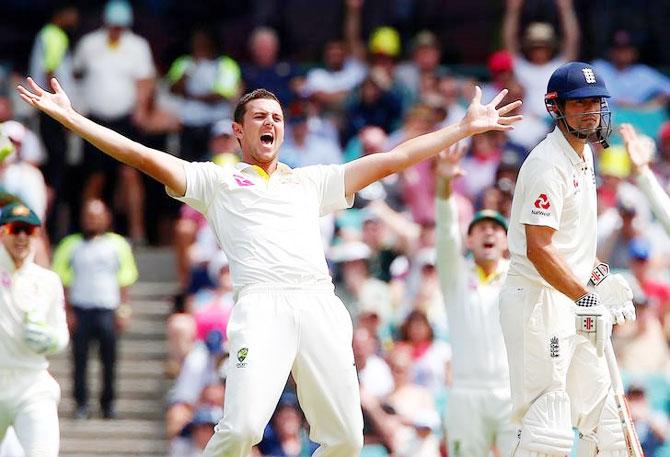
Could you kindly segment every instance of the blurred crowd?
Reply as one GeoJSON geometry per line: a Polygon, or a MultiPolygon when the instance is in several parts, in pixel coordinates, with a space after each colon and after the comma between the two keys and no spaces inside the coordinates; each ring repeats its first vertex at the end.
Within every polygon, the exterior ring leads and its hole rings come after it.
{"type": "MultiPolygon", "coordinates": [[[[27,72],[44,88],[54,75],[71,96],[76,107],[96,121],[147,145],[193,160],[210,160],[221,165],[239,162],[239,146],[232,133],[231,111],[241,93],[260,87],[273,91],[285,106],[286,136],[279,160],[293,167],[344,162],[369,154],[383,153],[401,142],[460,120],[477,84],[482,87],[485,103],[502,88],[510,89],[506,101],[522,98],[524,120],[511,132],[488,132],[472,138],[460,166],[466,174],[454,183],[464,233],[475,210],[493,209],[508,217],[517,173],[526,155],[553,126],[543,103],[548,78],[560,64],[583,57],[580,51],[591,30],[582,30],[573,1],[507,0],[500,26],[499,48],[488,42],[489,55],[476,72],[461,72],[444,57],[444,42],[431,30],[400,31],[389,25],[364,29],[364,0],[343,0],[341,32],[323,43],[319,62],[284,60],[279,32],[263,24],[247,31],[247,59],[221,54],[217,35],[211,27],[194,28],[182,56],[156,66],[150,42],[133,28],[134,8],[123,0],[112,0],[99,11],[98,29],[82,31],[76,6],[60,4],[34,39],[27,72]],[[547,15],[527,15],[541,4],[547,15]]],[[[135,246],[174,243],[180,289],[167,325],[169,352],[165,375],[175,379],[167,400],[166,427],[173,456],[199,456],[223,411],[227,365],[242,362],[246,354],[227,354],[226,326],[235,299],[227,261],[203,215],[168,198],[160,186],[72,137],[56,123],[17,105],[11,87],[24,76],[7,72],[0,100],[0,199],[5,203],[20,198],[44,220],[48,229],[40,244],[39,262],[49,265],[52,246],[82,226],[87,201],[103,201],[113,214],[114,228],[135,246]]],[[[435,163],[427,161],[399,175],[391,176],[359,192],[353,208],[322,219],[322,240],[336,287],[354,322],[353,343],[365,422],[363,456],[438,456],[446,454],[444,418],[449,405],[451,349],[445,309],[435,266],[435,163]]],[[[627,274],[634,289],[637,321],[615,330],[615,347],[628,389],[631,412],[647,456],[670,456],[670,236],[654,218],[644,196],[636,189],[625,149],[615,137],[611,148],[597,151],[599,258],[627,274]]],[[[656,142],[657,152],[652,167],[663,186],[670,190],[670,77],[638,60],[643,41],[638,28],[611,21],[606,47],[592,64],[608,84],[615,124],[629,122],[656,142]]],[[[261,442],[254,450],[257,456],[304,456],[315,450],[290,380],[261,442]]]]}

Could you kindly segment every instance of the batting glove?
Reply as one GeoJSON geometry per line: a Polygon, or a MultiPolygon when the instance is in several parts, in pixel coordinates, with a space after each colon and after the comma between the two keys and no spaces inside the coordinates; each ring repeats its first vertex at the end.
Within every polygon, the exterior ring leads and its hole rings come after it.
{"type": "Polygon", "coordinates": [[[589,291],[588,293],[576,300],[575,321],[576,329],[577,333],[583,336],[591,342],[596,349],[598,356],[603,356],[606,343],[611,336],[612,326],[610,312],[601,304],[598,294],[589,291]]]}
{"type": "Polygon", "coordinates": [[[588,285],[600,296],[601,302],[611,313],[612,321],[617,324],[621,324],[627,320],[632,321],[636,320],[635,309],[632,301],[633,297],[633,293],[630,286],[624,277],[619,274],[610,274],[609,267],[606,263],[601,263],[594,268],[588,285]]]}
{"type": "Polygon", "coordinates": [[[56,341],[50,328],[44,322],[37,322],[28,318],[24,319],[23,332],[23,341],[30,349],[39,354],[46,354],[53,351],[56,346],[56,341]]]}

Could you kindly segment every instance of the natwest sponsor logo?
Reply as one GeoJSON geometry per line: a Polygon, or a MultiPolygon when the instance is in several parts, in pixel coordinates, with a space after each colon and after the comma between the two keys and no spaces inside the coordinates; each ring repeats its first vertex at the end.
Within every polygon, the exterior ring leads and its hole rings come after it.
{"type": "Polygon", "coordinates": [[[538,209],[549,209],[551,205],[548,198],[546,194],[545,195],[544,193],[539,195],[534,204],[534,206],[538,209]]]}
{"type": "Polygon", "coordinates": [[[551,206],[550,202],[546,194],[543,193],[538,196],[534,203],[534,208],[531,208],[531,214],[536,215],[548,217],[552,215],[549,209],[551,206]]]}

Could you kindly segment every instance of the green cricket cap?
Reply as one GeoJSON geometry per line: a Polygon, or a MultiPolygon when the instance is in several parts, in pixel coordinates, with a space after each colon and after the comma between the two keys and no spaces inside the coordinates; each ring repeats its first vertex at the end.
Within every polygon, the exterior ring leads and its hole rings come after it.
{"type": "Polygon", "coordinates": [[[506,232],[508,229],[508,223],[506,218],[500,213],[494,210],[488,209],[485,209],[478,211],[474,214],[473,218],[468,227],[468,234],[470,233],[474,225],[481,221],[486,220],[491,220],[497,223],[504,228],[506,232]]]}
{"type": "Polygon", "coordinates": [[[9,204],[2,208],[0,215],[0,226],[15,222],[23,222],[23,223],[35,226],[41,226],[41,221],[34,211],[33,211],[25,205],[19,202],[15,202],[9,204]]]}

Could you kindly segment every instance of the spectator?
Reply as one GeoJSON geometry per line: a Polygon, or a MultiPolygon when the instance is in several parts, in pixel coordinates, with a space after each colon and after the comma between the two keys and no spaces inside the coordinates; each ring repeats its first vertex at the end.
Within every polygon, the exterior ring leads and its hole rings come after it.
{"type": "MultiPolygon", "coordinates": [[[[11,195],[23,203],[36,213],[41,220],[45,220],[48,200],[47,189],[43,175],[39,169],[27,161],[23,159],[24,145],[30,137],[29,132],[23,125],[15,121],[6,121],[0,125],[0,141],[5,144],[0,160],[0,185],[3,191],[11,195]]],[[[34,261],[39,265],[47,267],[49,263],[50,244],[46,230],[42,230],[36,235],[34,243],[35,255],[34,261]]]]}
{"type": "Polygon", "coordinates": [[[168,438],[173,438],[188,422],[190,413],[195,410],[207,387],[213,385],[219,385],[224,373],[223,369],[227,354],[225,350],[225,336],[218,328],[209,332],[202,341],[197,341],[186,357],[174,385],[168,393],[168,407],[166,413],[166,426],[168,438]]]}
{"type": "Polygon", "coordinates": [[[33,155],[30,148],[36,136],[17,121],[6,121],[0,125],[0,135],[9,140],[4,156],[0,161],[0,184],[8,192],[15,195],[34,211],[41,220],[45,220],[48,201],[48,194],[44,176],[36,166],[24,157],[33,155]]]}
{"type": "Polygon", "coordinates": [[[288,106],[296,96],[294,89],[298,75],[298,68],[292,63],[278,60],[279,48],[279,39],[275,30],[267,27],[259,27],[253,30],[249,39],[249,50],[251,54],[251,62],[243,65],[242,72],[246,92],[261,88],[268,90],[276,95],[282,106],[288,106]]]}
{"type": "Polygon", "coordinates": [[[401,101],[391,90],[392,80],[381,69],[372,69],[355,92],[345,114],[345,123],[343,135],[343,144],[345,144],[363,128],[367,126],[379,126],[387,133],[391,132],[397,125],[400,119],[402,110],[401,101]]]}
{"type": "Polygon", "coordinates": [[[399,341],[407,345],[411,352],[412,361],[411,378],[413,383],[427,388],[436,396],[442,394],[446,388],[449,378],[449,369],[451,357],[451,350],[448,344],[435,338],[434,332],[425,313],[419,310],[413,310],[406,317],[400,328],[399,341]]]}
{"type": "Polygon", "coordinates": [[[543,102],[547,84],[552,73],[561,65],[577,58],[580,34],[579,27],[573,6],[573,0],[556,0],[563,35],[560,49],[556,49],[558,42],[552,25],[544,22],[535,22],[528,25],[520,43],[518,38],[520,27],[520,21],[524,0],[507,0],[507,6],[503,22],[503,39],[506,49],[514,55],[514,73],[525,90],[524,107],[524,113],[543,119],[547,118],[547,112],[543,102]]]}
{"type": "Polygon", "coordinates": [[[75,419],[85,419],[89,417],[87,377],[88,353],[92,341],[98,340],[103,383],[100,395],[101,416],[106,419],[115,419],[117,344],[118,336],[127,327],[131,313],[129,302],[128,289],[139,277],[131,248],[124,238],[110,231],[111,217],[109,210],[101,200],[90,200],[85,202],[82,212],[82,232],[70,235],[62,240],[55,250],[52,268],[61,278],[66,289],[66,309],[68,313],[68,323],[72,333],[74,368],[74,395],[76,403],[75,419]]]}
{"type": "MultiPolygon", "coordinates": [[[[654,312],[656,313],[667,332],[670,319],[670,284],[657,274],[650,261],[651,251],[651,245],[643,238],[638,238],[632,240],[629,244],[630,268],[632,275],[629,282],[634,290],[638,290],[647,297],[654,312]]],[[[670,340],[670,334],[666,334],[666,339],[670,340]]]]}
{"type": "Polygon", "coordinates": [[[292,168],[321,164],[326,165],[342,163],[342,156],[339,145],[324,138],[314,133],[309,131],[307,112],[303,102],[294,102],[288,110],[288,126],[286,138],[281,154],[281,161],[292,168]]]}
{"type": "Polygon", "coordinates": [[[202,160],[206,157],[211,134],[211,128],[217,120],[231,117],[231,102],[239,96],[241,85],[241,71],[236,61],[227,56],[217,56],[217,47],[211,34],[203,29],[193,32],[191,39],[191,54],[179,57],[172,65],[167,74],[167,78],[172,92],[181,96],[181,105],[179,110],[182,126],[180,134],[180,156],[187,160],[202,160]]]}
{"type": "Polygon", "coordinates": [[[385,361],[377,355],[378,344],[376,338],[376,333],[372,333],[371,330],[365,327],[359,326],[354,330],[353,337],[353,348],[356,367],[361,387],[374,396],[379,399],[386,397],[393,389],[393,380],[390,369],[385,361]]]}
{"type": "Polygon", "coordinates": [[[188,436],[175,439],[171,444],[170,449],[170,457],[202,457],[204,449],[209,440],[213,435],[215,426],[223,415],[223,410],[219,407],[202,406],[195,411],[192,419],[186,427],[184,431],[188,436]]]}
{"type": "Polygon", "coordinates": [[[441,50],[437,36],[433,33],[427,30],[421,30],[414,38],[411,44],[411,60],[399,64],[395,72],[395,78],[401,86],[406,87],[411,100],[411,104],[418,102],[422,93],[421,86],[422,77],[426,76],[430,76],[437,79],[443,76],[447,73],[447,69],[440,65],[441,54],[441,50]]]}
{"type": "Polygon", "coordinates": [[[388,356],[387,360],[393,376],[394,384],[394,390],[387,396],[386,403],[391,407],[404,423],[411,423],[415,418],[418,412],[423,411],[435,411],[434,398],[429,389],[416,383],[412,380],[413,366],[413,348],[404,343],[397,343],[388,356]]]}
{"type": "Polygon", "coordinates": [[[665,106],[670,98],[670,79],[658,71],[646,65],[637,62],[638,54],[638,42],[632,33],[626,30],[618,30],[613,34],[609,54],[609,60],[599,59],[593,62],[593,69],[606,80],[610,91],[612,103],[621,107],[642,108],[655,108],[665,106]]]}
{"type": "Polygon", "coordinates": [[[368,261],[371,253],[370,249],[365,243],[358,241],[347,241],[333,247],[330,253],[330,259],[338,264],[338,276],[340,280],[336,281],[335,292],[345,305],[354,319],[360,311],[368,305],[374,305],[380,308],[380,315],[382,322],[389,322],[392,314],[388,285],[384,282],[370,276],[368,261]]]}
{"type": "Polygon", "coordinates": [[[319,447],[314,443],[309,441],[305,428],[304,419],[298,405],[298,399],[296,395],[290,391],[286,391],[281,396],[270,423],[270,427],[267,428],[262,441],[258,444],[258,448],[263,455],[278,457],[299,457],[303,455],[310,455],[319,447]]]}
{"type": "MultiPolygon", "coordinates": [[[[401,190],[404,203],[410,210],[414,221],[420,224],[434,221],[434,197],[435,181],[432,171],[432,160],[426,160],[406,170],[401,174],[401,190]]],[[[429,132],[436,128],[434,111],[426,105],[419,104],[412,107],[406,115],[402,127],[390,135],[388,147],[391,148],[402,142],[429,132]]]]}
{"type": "Polygon", "coordinates": [[[639,294],[633,299],[637,318],[635,322],[629,323],[615,334],[615,348],[617,352],[617,359],[622,369],[632,375],[643,377],[648,375],[661,373],[667,377],[670,372],[670,350],[664,337],[660,322],[647,297],[639,294]]]}
{"type": "Polygon", "coordinates": [[[658,155],[654,158],[653,156],[654,162],[650,165],[654,173],[658,178],[662,187],[666,189],[670,186],[670,121],[666,121],[659,129],[657,140],[658,148],[658,155]]]}
{"type": "Polygon", "coordinates": [[[337,40],[331,40],[324,46],[323,57],[323,67],[316,68],[308,72],[303,90],[303,95],[311,97],[324,108],[340,112],[344,106],[344,102],[350,91],[360,84],[365,76],[367,71],[365,63],[355,55],[348,50],[346,42],[337,40]]]}
{"type": "MultiPolygon", "coordinates": [[[[151,51],[147,41],[129,30],[133,20],[133,12],[126,0],[111,0],[106,4],[103,17],[104,27],[83,36],[76,49],[74,56],[75,75],[82,77],[82,101],[88,109],[91,119],[107,127],[132,137],[136,136],[135,124],[140,124],[147,117],[149,97],[153,89],[155,71],[151,51]]],[[[89,143],[85,143],[83,165],[85,180],[82,192],[83,201],[94,198],[102,198],[110,205],[112,195],[122,197],[123,203],[120,207],[127,217],[131,241],[141,243],[145,240],[144,215],[144,194],[142,181],[138,172],[104,155],[89,143]],[[115,194],[117,177],[121,181],[119,194],[115,194]]]]}
{"type": "MultiPolygon", "coordinates": [[[[69,3],[63,3],[54,8],[49,22],[37,33],[30,58],[30,66],[29,71],[35,81],[44,87],[50,87],[49,79],[56,77],[61,85],[67,90],[71,90],[75,87],[69,35],[78,24],[79,13],[76,7],[69,3]]],[[[48,224],[50,226],[63,198],[63,182],[65,175],[67,144],[67,136],[65,128],[45,114],[40,111],[39,116],[39,133],[46,147],[48,156],[43,171],[47,178],[50,189],[54,199],[51,206],[48,224]]]]}
{"type": "Polygon", "coordinates": [[[626,394],[631,417],[644,454],[651,457],[658,456],[657,450],[662,447],[670,433],[670,426],[666,414],[658,411],[653,411],[650,406],[647,397],[644,386],[637,384],[631,384],[627,390],[626,394]]]}

